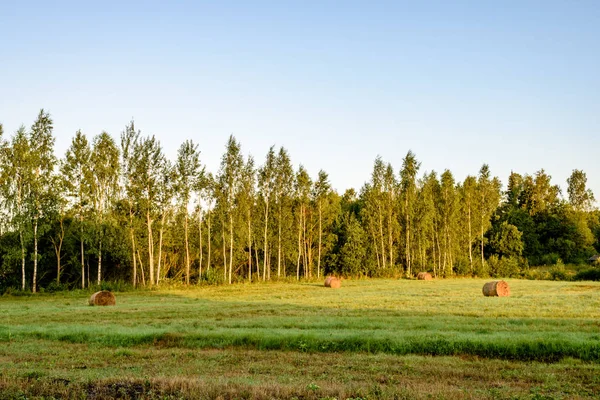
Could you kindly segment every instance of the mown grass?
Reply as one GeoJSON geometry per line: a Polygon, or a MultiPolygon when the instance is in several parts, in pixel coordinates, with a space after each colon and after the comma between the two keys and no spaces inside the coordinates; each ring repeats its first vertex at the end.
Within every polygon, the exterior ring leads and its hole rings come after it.
{"type": "Polygon", "coordinates": [[[109,398],[186,399],[194,398],[237,399],[251,398],[264,399],[282,398],[325,399],[376,399],[383,398],[416,399],[562,399],[593,398],[600,395],[600,365],[568,358],[556,363],[546,363],[483,359],[476,357],[432,357],[428,356],[351,353],[313,353],[247,350],[238,348],[201,350],[180,348],[159,348],[152,346],[116,348],[85,344],[57,343],[48,340],[28,339],[14,341],[0,348],[0,398],[58,398],[62,399],[109,398]]]}
{"type": "Polygon", "coordinates": [[[482,357],[521,360],[556,361],[566,356],[587,361],[600,361],[600,283],[547,282],[511,280],[512,296],[508,298],[487,298],[480,295],[484,280],[459,279],[430,282],[399,280],[345,281],[342,290],[327,289],[316,283],[244,285],[180,290],[119,293],[117,307],[98,308],[86,306],[86,298],[59,294],[30,297],[2,297],[0,303],[4,317],[0,326],[0,342],[21,338],[34,338],[73,343],[89,343],[117,347],[148,345],[190,348],[217,348],[238,347],[251,349],[314,352],[366,352],[370,353],[442,355],[474,355],[482,357]]]}
{"type": "Polygon", "coordinates": [[[486,298],[480,293],[485,280],[460,279],[425,281],[392,280],[344,281],[342,290],[327,289],[316,283],[275,283],[182,289],[164,289],[117,293],[117,307],[88,307],[88,293],[78,292],[0,297],[0,398],[383,398],[588,398],[600,395],[600,283],[509,280],[512,293],[510,298],[486,298]]]}

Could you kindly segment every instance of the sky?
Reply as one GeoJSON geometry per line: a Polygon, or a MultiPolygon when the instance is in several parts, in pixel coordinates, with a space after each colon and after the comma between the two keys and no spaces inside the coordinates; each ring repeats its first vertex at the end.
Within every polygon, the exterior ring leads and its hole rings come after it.
{"type": "Polygon", "coordinates": [[[566,193],[566,180],[574,168],[587,172],[588,184],[600,199],[600,1],[574,1],[349,1],[140,1],[64,2],[0,0],[0,121],[8,138],[23,124],[29,128],[42,107],[52,114],[57,156],[62,157],[78,129],[91,138],[104,130],[117,139],[131,119],[144,135],[156,135],[171,160],[184,140],[191,139],[200,146],[202,161],[212,173],[217,172],[227,139],[232,133],[241,143],[243,152],[262,164],[270,145],[286,147],[295,165],[303,164],[314,178],[321,168],[328,173],[333,187],[341,192],[351,187],[357,190],[370,178],[374,160],[379,155],[398,170],[406,153],[412,149],[421,163],[421,172],[451,170],[458,181],[477,173],[484,162],[505,185],[510,171],[532,174],[543,168],[566,193]]]}

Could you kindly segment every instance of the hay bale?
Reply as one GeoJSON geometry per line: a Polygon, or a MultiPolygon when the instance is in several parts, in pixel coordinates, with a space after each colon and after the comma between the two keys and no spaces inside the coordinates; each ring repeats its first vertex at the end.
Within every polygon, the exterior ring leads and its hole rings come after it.
{"type": "Polygon", "coordinates": [[[341,288],[341,279],[335,278],[333,278],[330,283],[330,287],[333,288],[341,288]]]}
{"type": "Polygon", "coordinates": [[[504,281],[496,281],[488,282],[484,285],[482,289],[484,296],[488,296],[505,297],[510,296],[510,290],[508,284],[504,281]]]}
{"type": "Polygon", "coordinates": [[[431,280],[433,279],[431,274],[427,272],[419,272],[417,275],[417,279],[420,280],[431,280]]]}
{"type": "Polygon", "coordinates": [[[113,293],[109,291],[102,291],[94,293],[89,300],[89,305],[106,306],[112,306],[116,305],[116,299],[113,293]]]}
{"type": "Polygon", "coordinates": [[[330,276],[326,278],[324,285],[325,287],[336,288],[340,288],[341,286],[341,280],[338,278],[331,276],[330,276]]]}

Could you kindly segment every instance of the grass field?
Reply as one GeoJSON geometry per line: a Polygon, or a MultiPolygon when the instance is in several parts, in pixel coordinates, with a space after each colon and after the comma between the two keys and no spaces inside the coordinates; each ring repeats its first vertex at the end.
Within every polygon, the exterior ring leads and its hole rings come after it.
{"type": "Polygon", "coordinates": [[[342,290],[327,289],[316,283],[275,283],[117,293],[117,307],[87,307],[88,292],[0,298],[0,391],[7,397],[103,398],[107,397],[142,398],[293,398],[587,398],[600,396],[600,283],[508,280],[513,294],[508,298],[486,298],[480,293],[485,280],[459,279],[426,281],[392,280],[344,281],[342,290]]]}

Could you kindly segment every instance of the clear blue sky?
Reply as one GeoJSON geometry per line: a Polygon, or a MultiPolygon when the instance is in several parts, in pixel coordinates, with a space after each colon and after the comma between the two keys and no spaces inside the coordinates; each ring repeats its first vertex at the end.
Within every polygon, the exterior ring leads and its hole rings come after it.
{"type": "Polygon", "coordinates": [[[374,159],[378,154],[398,168],[410,148],[422,163],[422,171],[450,169],[458,180],[477,172],[484,161],[505,184],[509,172],[533,173],[543,167],[562,188],[572,169],[583,169],[596,196],[600,196],[600,1],[336,1],[96,2],[0,1],[0,120],[9,136],[23,123],[29,127],[41,107],[50,111],[54,119],[57,155],[62,157],[77,128],[91,137],[105,130],[116,138],[132,118],[143,133],[157,135],[171,159],[182,141],[190,137],[199,145],[209,170],[216,171],[228,136],[233,133],[246,153],[250,152],[261,164],[270,145],[286,146],[295,164],[303,163],[314,177],[320,168],[328,172],[335,189],[358,188],[369,179],[374,159]]]}

